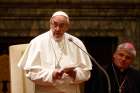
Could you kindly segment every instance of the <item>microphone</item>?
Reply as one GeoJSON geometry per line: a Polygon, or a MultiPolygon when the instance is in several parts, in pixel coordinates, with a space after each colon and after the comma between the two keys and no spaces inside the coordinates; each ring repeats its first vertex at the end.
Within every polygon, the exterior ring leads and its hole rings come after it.
{"type": "Polygon", "coordinates": [[[108,93],[111,93],[111,85],[109,76],[105,69],[95,60],[96,59],[92,57],[89,53],[82,49],[79,45],[74,42],[72,38],[69,38],[67,39],[79,48],[86,54],[89,56],[94,63],[105,75],[107,80],[108,86],[108,93]]]}

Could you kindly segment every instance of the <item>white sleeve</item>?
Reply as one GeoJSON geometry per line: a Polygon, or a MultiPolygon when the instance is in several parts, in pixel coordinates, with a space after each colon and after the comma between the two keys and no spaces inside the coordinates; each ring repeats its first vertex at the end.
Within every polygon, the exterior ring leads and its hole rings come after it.
{"type": "Polygon", "coordinates": [[[19,62],[18,66],[23,69],[26,73],[25,73],[27,77],[31,80],[35,82],[38,82],[38,84],[44,84],[42,85],[47,84],[45,85],[49,84],[52,84],[53,82],[52,77],[53,69],[48,68],[47,70],[47,68],[43,68],[41,65],[40,53],[40,49],[39,44],[30,43],[28,47],[25,51],[22,57],[19,62]]]}
{"type": "Polygon", "coordinates": [[[79,63],[79,66],[78,67],[74,69],[76,73],[75,83],[79,83],[85,81],[87,81],[90,77],[90,73],[91,75],[90,71],[92,68],[92,64],[90,59],[88,55],[82,51],[85,50],[83,51],[87,52],[86,48],[83,43],[79,43],[80,46],[83,50],[82,50],[79,48],[77,48],[77,52],[78,58],[77,59],[77,63],[79,63]]]}
{"type": "Polygon", "coordinates": [[[84,70],[81,68],[77,68],[73,71],[76,71],[76,77],[74,81],[74,83],[80,83],[84,81],[87,81],[90,77],[90,71],[88,70],[84,70]]]}

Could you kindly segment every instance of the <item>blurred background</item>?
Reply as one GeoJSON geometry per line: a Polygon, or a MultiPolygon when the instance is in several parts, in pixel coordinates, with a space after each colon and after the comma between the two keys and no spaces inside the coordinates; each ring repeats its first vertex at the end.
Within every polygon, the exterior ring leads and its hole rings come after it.
{"type": "Polygon", "coordinates": [[[101,65],[105,65],[111,62],[112,58],[112,54],[118,43],[125,41],[130,41],[134,43],[136,47],[137,53],[137,57],[134,63],[134,67],[137,69],[140,69],[140,56],[139,58],[140,52],[140,0],[9,0],[0,0],[0,93],[10,93],[10,66],[9,68],[10,63],[9,58],[9,46],[27,43],[36,36],[49,30],[49,20],[53,12],[60,10],[66,12],[70,16],[71,24],[70,28],[69,33],[81,39],[86,46],[88,51],[101,65]]]}

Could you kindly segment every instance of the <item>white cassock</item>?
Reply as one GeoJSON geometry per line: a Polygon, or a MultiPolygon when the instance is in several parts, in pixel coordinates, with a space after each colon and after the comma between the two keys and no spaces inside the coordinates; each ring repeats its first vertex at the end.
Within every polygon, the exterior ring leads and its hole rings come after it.
{"type": "Polygon", "coordinates": [[[25,51],[25,52],[20,60],[19,64],[17,65],[21,68],[26,71],[26,76],[35,83],[35,88],[34,93],[80,93],[79,84],[80,83],[85,81],[89,79],[90,77],[90,70],[92,69],[92,65],[89,56],[88,56],[75,45],[67,39],[69,39],[70,38],[83,49],[86,51],[86,49],[83,43],[77,38],[67,33],[64,33],[64,37],[62,41],[60,42],[56,42],[52,37],[52,32],[50,31],[47,32],[38,36],[32,40],[31,41],[28,48],[25,51]],[[54,81],[52,78],[52,74],[55,69],[58,68],[65,69],[63,68],[68,68],[70,67],[75,67],[76,75],[76,76],[75,80],[71,79],[72,78],[65,74],[64,74],[62,78],[59,80],[54,81]]]}

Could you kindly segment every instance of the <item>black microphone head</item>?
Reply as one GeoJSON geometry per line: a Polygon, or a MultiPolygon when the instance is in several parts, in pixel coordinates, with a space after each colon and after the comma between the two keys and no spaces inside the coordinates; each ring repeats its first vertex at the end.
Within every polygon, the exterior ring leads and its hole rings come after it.
{"type": "Polygon", "coordinates": [[[71,42],[73,42],[73,39],[71,38],[69,38],[67,39],[71,42]]]}

